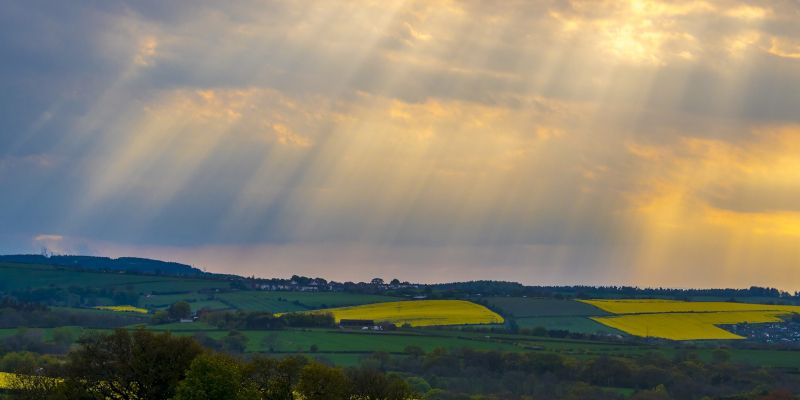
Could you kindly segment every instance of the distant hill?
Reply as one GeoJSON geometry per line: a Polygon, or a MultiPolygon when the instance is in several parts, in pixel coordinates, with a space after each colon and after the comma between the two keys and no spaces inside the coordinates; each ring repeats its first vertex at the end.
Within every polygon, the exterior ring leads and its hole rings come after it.
{"type": "Polygon", "coordinates": [[[191,266],[174,262],[168,262],[143,258],[127,257],[116,258],[85,256],[57,255],[50,256],[36,255],[0,255],[0,262],[6,262],[47,265],[84,270],[113,271],[121,271],[147,274],[181,276],[194,276],[205,275],[205,272],[191,266]]]}

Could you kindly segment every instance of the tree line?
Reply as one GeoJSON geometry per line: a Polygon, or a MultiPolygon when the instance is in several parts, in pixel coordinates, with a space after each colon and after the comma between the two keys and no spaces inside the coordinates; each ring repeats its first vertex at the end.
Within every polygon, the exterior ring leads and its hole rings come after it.
{"type": "MultiPolygon", "coordinates": [[[[62,363],[53,362],[51,357],[15,362],[17,376],[11,380],[17,389],[8,394],[11,398],[63,400],[69,399],[174,400],[247,400],[269,399],[282,400],[302,399],[309,400],[404,400],[416,397],[410,386],[401,376],[365,366],[344,369],[327,365],[302,356],[289,356],[282,359],[257,356],[246,359],[205,349],[190,337],[177,337],[167,333],[158,334],[143,330],[131,331],[120,329],[110,334],[93,334],[80,339],[78,348],[70,352],[62,363]]],[[[11,360],[24,360],[24,356],[14,356],[11,360]]]]}
{"type": "Polygon", "coordinates": [[[591,400],[701,400],[716,399],[739,400],[798,400],[794,393],[800,393],[800,377],[778,370],[733,363],[727,350],[717,349],[708,362],[689,351],[678,351],[671,358],[657,352],[630,358],[597,355],[580,359],[547,352],[506,352],[440,348],[427,352],[417,347],[406,347],[405,357],[376,353],[362,359],[357,367],[342,368],[302,356],[272,358],[261,355],[246,357],[212,351],[203,347],[190,337],[177,337],[167,333],[121,329],[109,334],[95,333],[80,339],[78,345],[60,360],[47,356],[6,355],[0,361],[0,367],[12,368],[18,373],[15,384],[24,389],[8,394],[14,399],[168,399],[183,400],[206,399],[232,400],[269,399],[292,400],[401,400],[414,399],[437,400],[532,400],[536,399],[591,400]]]}

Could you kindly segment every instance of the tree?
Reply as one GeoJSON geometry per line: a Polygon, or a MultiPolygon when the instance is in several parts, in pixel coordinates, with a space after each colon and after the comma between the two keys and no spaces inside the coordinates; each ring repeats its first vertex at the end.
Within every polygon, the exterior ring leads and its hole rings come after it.
{"type": "Polygon", "coordinates": [[[658,385],[657,387],[651,390],[639,391],[635,395],[631,397],[631,400],[671,400],[672,398],[667,391],[664,385],[658,385]]]}
{"type": "Polygon", "coordinates": [[[151,323],[154,324],[165,324],[171,322],[171,320],[168,312],[163,310],[160,310],[155,312],[151,318],[151,323]]]}
{"type": "Polygon", "coordinates": [[[267,348],[269,352],[274,352],[276,347],[277,347],[278,341],[278,336],[277,334],[273,332],[268,334],[263,337],[262,342],[262,347],[267,348]]]}
{"type": "Polygon", "coordinates": [[[226,351],[240,353],[244,353],[249,338],[240,332],[236,331],[230,331],[229,334],[222,339],[223,343],[223,347],[226,351]]]}
{"type": "Polygon", "coordinates": [[[431,390],[431,386],[424,378],[420,377],[413,376],[406,379],[406,382],[413,393],[414,392],[424,394],[431,390]]]}
{"type": "Polygon", "coordinates": [[[248,398],[250,394],[247,387],[242,385],[242,376],[241,367],[237,361],[229,356],[220,354],[202,354],[193,360],[186,374],[186,378],[179,383],[174,400],[238,400],[248,398]]]}
{"type": "Polygon", "coordinates": [[[74,339],[73,331],[67,327],[60,327],[52,329],[51,333],[53,342],[59,347],[65,351],[72,343],[74,339]]]}
{"type": "Polygon", "coordinates": [[[261,356],[254,356],[250,362],[243,367],[243,373],[245,384],[248,387],[261,398],[273,400],[293,400],[293,389],[297,383],[303,367],[307,362],[306,358],[298,356],[289,357],[279,360],[261,356]]]}
{"type": "Polygon", "coordinates": [[[348,370],[347,375],[350,381],[352,394],[357,398],[364,400],[403,400],[409,397],[412,393],[412,391],[407,383],[400,378],[394,375],[387,375],[376,369],[362,367],[348,370]]]}
{"type": "Polygon", "coordinates": [[[35,371],[38,362],[36,354],[29,352],[12,352],[4,354],[0,360],[0,370],[5,371],[12,371],[22,373],[26,373],[31,371],[35,371]]]}
{"type": "Polygon", "coordinates": [[[192,314],[191,307],[189,303],[184,301],[180,301],[173,304],[169,307],[168,312],[169,317],[173,320],[177,320],[190,318],[192,314]]]}
{"type": "Polygon", "coordinates": [[[797,399],[790,390],[778,389],[779,390],[774,390],[763,396],[758,399],[760,400],[793,400],[797,399]]]}
{"type": "Polygon", "coordinates": [[[80,347],[69,353],[63,371],[65,396],[69,398],[124,399],[166,399],[173,396],[179,381],[183,379],[185,372],[194,358],[203,352],[202,348],[192,339],[187,337],[173,337],[169,333],[155,334],[149,331],[139,330],[131,332],[120,329],[110,334],[95,334],[78,340],[80,347]]]}
{"type": "Polygon", "coordinates": [[[420,347],[418,346],[410,345],[405,347],[404,352],[410,356],[415,358],[419,358],[425,355],[425,351],[420,347]]]}
{"type": "Polygon", "coordinates": [[[303,369],[307,364],[307,360],[303,357],[291,357],[281,360],[278,366],[280,372],[278,388],[279,389],[278,394],[275,399],[281,399],[280,394],[289,396],[282,399],[293,399],[293,388],[297,385],[301,378],[303,369]]]}
{"type": "Polygon", "coordinates": [[[344,400],[348,398],[348,381],[341,369],[329,367],[319,363],[314,362],[305,366],[302,370],[296,389],[302,395],[305,400],[344,400]]]}

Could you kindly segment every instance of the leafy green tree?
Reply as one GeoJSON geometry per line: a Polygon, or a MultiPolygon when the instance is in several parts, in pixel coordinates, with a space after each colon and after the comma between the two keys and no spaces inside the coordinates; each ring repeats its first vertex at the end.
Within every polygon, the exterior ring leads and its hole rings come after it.
{"type": "Polygon", "coordinates": [[[168,316],[173,320],[178,320],[183,319],[190,318],[192,314],[191,307],[189,303],[184,301],[178,301],[170,306],[168,310],[168,316]]]}
{"type": "Polygon", "coordinates": [[[589,385],[584,382],[575,382],[577,383],[570,384],[567,393],[561,398],[565,400],[623,400],[622,396],[607,390],[602,389],[598,387],[589,385]]]}
{"type": "Polygon", "coordinates": [[[249,398],[257,398],[247,387],[242,385],[242,373],[240,364],[234,359],[229,356],[220,354],[202,354],[193,360],[186,374],[186,378],[179,383],[174,400],[241,400],[249,398]]]}
{"type": "Polygon", "coordinates": [[[431,385],[422,377],[413,376],[406,379],[406,382],[411,390],[414,392],[424,394],[431,390],[431,385]]]}
{"type": "Polygon", "coordinates": [[[138,330],[131,332],[120,329],[110,334],[95,334],[78,340],[80,347],[69,354],[63,370],[65,397],[79,399],[166,399],[172,397],[178,384],[184,377],[185,372],[194,358],[203,352],[202,348],[192,339],[187,337],[173,337],[168,333],[156,334],[148,331],[138,330]]]}
{"type": "Polygon", "coordinates": [[[160,310],[155,312],[151,318],[151,323],[154,324],[165,324],[171,322],[171,319],[168,312],[163,310],[160,310]]]}
{"type": "Polygon", "coordinates": [[[341,369],[329,367],[319,363],[315,362],[307,365],[302,369],[296,389],[302,395],[304,400],[344,400],[349,397],[349,393],[348,389],[349,385],[347,378],[341,369]]]}
{"type": "Polygon", "coordinates": [[[420,347],[419,346],[409,345],[411,346],[406,346],[404,350],[405,353],[412,357],[417,358],[421,357],[425,355],[425,351],[420,347]]]}
{"type": "Polygon", "coordinates": [[[243,353],[246,349],[247,343],[250,339],[242,333],[236,330],[228,332],[230,333],[222,339],[223,347],[226,351],[238,353],[243,353]]]}
{"type": "Polygon", "coordinates": [[[658,385],[657,387],[651,390],[647,390],[638,392],[630,398],[632,400],[670,400],[672,399],[664,385],[658,385]]]}
{"type": "Polygon", "coordinates": [[[351,386],[351,390],[356,398],[364,400],[403,400],[411,396],[412,391],[408,384],[400,378],[394,375],[388,375],[377,369],[367,368],[362,367],[348,370],[347,375],[350,381],[351,386]]]}
{"type": "Polygon", "coordinates": [[[36,368],[38,360],[36,354],[29,352],[8,352],[0,358],[0,370],[5,371],[12,371],[19,372],[34,371],[36,368]]]}
{"type": "Polygon", "coordinates": [[[299,379],[303,366],[307,363],[307,359],[299,356],[287,357],[280,360],[261,356],[254,356],[250,362],[243,367],[243,372],[245,384],[258,394],[259,398],[274,400],[293,400],[293,389],[296,385],[299,379]]]}
{"type": "Polygon", "coordinates": [[[74,340],[74,336],[73,332],[70,328],[66,327],[60,327],[52,329],[51,333],[53,342],[59,347],[63,349],[67,349],[71,345],[74,340]]]}
{"type": "Polygon", "coordinates": [[[778,389],[772,391],[765,395],[759,398],[759,400],[795,400],[799,397],[794,396],[790,390],[782,389],[778,389]]]}
{"type": "Polygon", "coordinates": [[[262,342],[262,347],[267,349],[270,352],[274,352],[278,344],[278,336],[277,334],[273,332],[268,334],[263,337],[262,342]]]}

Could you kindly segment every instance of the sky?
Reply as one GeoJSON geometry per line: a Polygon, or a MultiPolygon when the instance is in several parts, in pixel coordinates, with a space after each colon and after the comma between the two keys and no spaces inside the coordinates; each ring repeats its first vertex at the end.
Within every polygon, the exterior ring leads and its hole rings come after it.
{"type": "Polygon", "coordinates": [[[148,257],[188,263],[211,271],[277,278],[296,274],[357,281],[378,277],[424,282],[494,279],[534,284],[580,284],[682,287],[748,287],[754,284],[800,291],[800,0],[753,1],[609,0],[473,1],[422,0],[210,1],[60,1],[8,0],[0,6],[0,253],[50,253],[148,257]]]}

